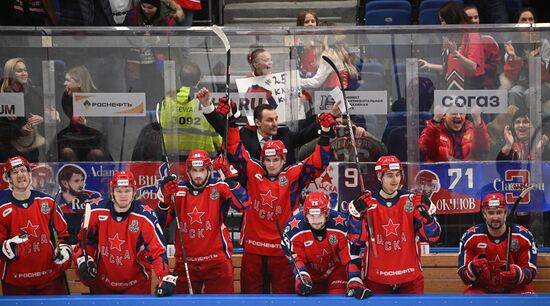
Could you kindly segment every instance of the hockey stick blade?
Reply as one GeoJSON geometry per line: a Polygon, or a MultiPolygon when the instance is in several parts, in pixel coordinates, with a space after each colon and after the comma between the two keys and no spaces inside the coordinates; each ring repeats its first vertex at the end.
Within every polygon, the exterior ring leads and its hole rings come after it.
{"type": "Polygon", "coordinates": [[[229,41],[227,37],[220,27],[216,26],[218,25],[213,25],[212,28],[213,32],[222,40],[226,52],[230,50],[230,46],[229,41]]]}

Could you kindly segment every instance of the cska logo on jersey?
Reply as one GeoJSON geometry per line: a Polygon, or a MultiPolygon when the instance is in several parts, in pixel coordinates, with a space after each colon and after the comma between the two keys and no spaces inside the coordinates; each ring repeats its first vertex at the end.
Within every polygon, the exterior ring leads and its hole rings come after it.
{"type": "Polygon", "coordinates": [[[413,211],[414,207],[414,206],[411,200],[409,199],[408,198],[404,207],[404,209],[407,213],[411,213],[413,211]]]}
{"type": "Polygon", "coordinates": [[[138,232],[140,228],[139,229],[138,221],[136,220],[132,220],[132,221],[128,228],[129,228],[130,232],[134,232],[134,233],[138,232]]]}
{"type": "Polygon", "coordinates": [[[213,200],[215,200],[219,198],[219,193],[216,188],[212,188],[211,195],[210,193],[210,198],[213,200]]]}
{"type": "Polygon", "coordinates": [[[49,214],[50,210],[49,206],[47,202],[42,202],[41,205],[41,212],[46,215],[49,214]]]}
{"type": "Polygon", "coordinates": [[[282,187],[288,185],[288,179],[284,176],[280,176],[279,179],[279,185],[282,187]]]}
{"type": "Polygon", "coordinates": [[[512,239],[511,244],[511,251],[515,252],[519,251],[520,246],[519,245],[519,241],[516,239],[512,239]]]}

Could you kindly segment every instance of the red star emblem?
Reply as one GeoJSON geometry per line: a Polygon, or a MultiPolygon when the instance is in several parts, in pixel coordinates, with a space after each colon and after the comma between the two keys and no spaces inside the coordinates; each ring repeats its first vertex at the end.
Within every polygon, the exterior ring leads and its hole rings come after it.
{"type": "Polygon", "coordinates": [[[519,231],[527,231],[527,227],[526,229],[524,226],[519,225],[517,226],[519,231]]]}
{"type": "Polygon", "coordinates": [[[489,262],[493,267],[493,269],[500,269],[501,267],[502,266],[506,264],[506,260],[501,260],[499,256],[499,254],[497,254],[494,260],[490,260],[489,262]]]}
{"type": "Polygon", "coordinates": [[[467,233],[472,233],[476,231],[476,226],[474,226],[470,228],[467,230],[467,233]]]}
{"type": "Polygon", "coordinates": [[[318,263],[323,263],[324,258],[330,254],[328,252],[324,247],[321,253],[322,254],[316,254],[315,256],[317,257],[318,261],[318,263]]]}
{"type": "Polygon", "coordinates": [[[394,235],[399,236],[397,232],[397,228],[401,225],[399,224],[394,224],[391,218],[390,218],[387,224],[382,226],[386,232],[386,237],[388,237],[390,235],[394,235]]]}
{"type": "Polygon", "coordinates": [[[272,194],[271,190],[268,190],[267,193],[263,194],[260,194],[260,195],[262,199],[262,205],[266,205],[272,208],[273,208],[273,202],[277,200],[279,198],[277,197],[272,195],[272,194]]]}
{"type": "Polygon", "coordinates": [[[332,184],[332,178],[329,174],[328,172],[324,172],[324,173],[321,178],[321,183],[327,183],[332,184]]]}
{"type": "Polygon", "coordinates": [[[196,222],[200,224],[202,224],[202,216],[206,213],[198,211],[197,207],[195,206],[192,212],[188,212],[187,214],[191,220],[190,223],[190,225],[196,222]]]}
{"type": "Polygon", "coordinates": [[[119,239],[118,233],[116,233],[113,238],[108,238],[110,243],[110,249],[116,249],[121,252],[122,251],[121,248],[122,244],[124,244],[125,240],[123,240],[119,239]]]}
{"type": "Polygon", "coordinates": [[[37,234],[36,232],[39,227],[39,225],[33,225],[29,219],[26,226],[25,227],[21,227],[20,230],[27,234],[27,235],[38,238],[37,234]]]}
{"type": "Polygon", "coordinates": [[[343,225],[344,225],[344,223],[346,219],[344,218],[340,215],[339,215],[336,217],[332,219],[334,220],[336,225],[340,224],[343,225]]]}
{"type": "Polygon", "coordinates": [[[295,218],[292,218],[294,219],[290,222],[288,223],[291,225],[291,229],[296,228],[298,228],[299,224],[302,221],[295,218]]]}
{"type": "Polygon", "coordinates": [[[149,205],[145,204],[144,206],[143,204],[143,210],[147,212],[151,212],[153,211],[151,207],[149,205]]]}

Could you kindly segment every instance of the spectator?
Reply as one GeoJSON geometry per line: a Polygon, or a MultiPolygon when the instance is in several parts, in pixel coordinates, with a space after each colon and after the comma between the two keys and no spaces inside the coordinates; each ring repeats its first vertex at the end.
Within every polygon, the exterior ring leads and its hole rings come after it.
{"type": "MultiPolygon", "coordinates": [[[[44,108],[42,95],[40,89],[33,85],[29,77],[25,61],[21,58],[12,58],[5,62],[3,78],[0,81],[0,93],[23,93],[25,112],[25,117],[14,117],[8,116],[0,117],[0,142],[2,146],[0,156],[3,160],[17,155],[21,155],[32,162],[38,162],[39,158],[39,150],[45,145],[46,141],[43,135],[44,108]]],[[[54,118],[57,112],[52,112],[54,118]]]]}
{"type": "Polygon", "coordinates": [[[510,125],[506,125],[504,129],[504,134],[505,144],[499,152],[498,156],[495,158],[498,160],[530,160],[541,159],[535,156],[535,152],[540,152],[548,143],[549,138],[547,134],[542,134],[541,138],[538,142],[535,147],[531,147],[532,126],[527,109],[518,109],[513,116],[510,125]]]}
{"type": "MultiPolygon", "coordinates": [[[[288,151],[286,161],[288,165],[297,162],[295,150],[318,137],[319,125],[318,119],[314,117],[305,118],[308,126],[293,133],[288,127],[279,127],[277,111],[270,104],[263,104],[258,106],[254,110],[254,117],[255,127],[244,127],[240,129],[240,136],[245,147],[252,157],[256,159],[260,159],[260,153],[265,143],[270,140],[279,140],[283,142],[288,151]]],[[[212,103],[207,89],[203,88],[197,93],[197,97],[202,105],[204,115],[208,121],[220,135],[225,135],[225,119],[216,112],[212,103]]],[[[331,112],[335,118],[340,115],[338,108],[334,108],[331,112]]],[[[224,102],[220,101],[219,108],[226,104],[226,114],[229,110],[228,101],[224,102]]],[[[236,105],[232,102],[232,107],[236,109],[236,105]]]]}
{"type": "Polygon", "coordinates": [[[252,50],[248,56],[247,60],[250,65],[252,69],[252,73],[247,74],[245,77],[264,76],[272,73],[272,69],[273,63],[272,59],[271,54],[268,50],[261,48],[257,48],[252,50]]]}
{"type": "Polygon", "coordinates": [[[460,240],[460,250],[458,264],[458,274],[462,281],[468,286],[464,293],[474,294],[491,293],[535,294],[530,285],[537,273],[537,248],[533,236],[529,230],[522,226],[507,222],[507,203],[502,193],[489,193],[484,198],[482,204],[482,213],[485,223],[475,225],[466,231],[460,240]],[[513,239],[510,244],[507,239],[513,239]]]}
{"type": "Polygon", "coordinates": [[[134,17],[130,24],[137,26],[171,26],[183,20],[184,13],[181,7],[173,0],[138,0],[134,8],[134,17]]]}
{"type": "Polygon", "coordinates": [[[13,24],[19,26],[46,26],[57,25],[57,18],[52,0],[37,0],[33,1],[29,0],[13,0],[13,24]]]}
{"type": "MultiPolygon", "coordinates": [[[[460,90],[482,88],[482,80],[485,69],[484,62],[485,64],[483,46],[478,32],[467,30],[460,34],[452,34],[443,38],[443,65],[435,64],[430,63],[423,59],[419,60],[419,68],[424,69],[442,71],[445,75],[445,79],[447,84],[446,88],[460,90]]],[[[453,1],[449,1],[439,9],[439,17],[442,25],[451,24],[463,24],[467,23],[467,17],[461,5],[453,1]]]]}
{"type": "Polygon", "coordinates": [[[2,246],[0,252],[0,269],[6,272],[2,278],[2,289],[3,295],[57,295],[68,294],[63,277],[63,271],[69,268],[71,263],[71,249],[67,242],[67,226],[62,213],[51,196],[31,189],[31,172],[30,165],[26,159],[20,156],[16,156],[7,160],[4,165],[4,178],[10,185],[10,189],[0,198],[0,242],[2,246]],[[53,232],[58,233],[55,240],[53,232]]]}
{"type": "Polygon", "coordinates": [[[433,119],[426,121],[426,125],[421,134],[419,141],[419,148],[421,152],[425,154],[426,162],[434,162],[464,160],[473,160],[480,157],[489,151],[490,147],[489,137],[486,126],[481,117],[481,114],[477,112],[472,113],[472,120],[466,119],[465,113],[450,113],[444,114],[440,106],[435,106],[433,119]]]}
{"type": "MultiPolygon", "coordinates": [[[[199,294],[203,292],[207,294],[230,294],[234,293],[233,272],[233,267],[231,259],[233,249],[226,224],[227,215],[230,207],[241,212],[249,208],[250,203],[247,191],[235,179],[238,173],[230,171],[227,161],[221,157],[212,161],[205,150],[193,150],[186,161],[186,171],[189,179],[178,182],[175,176],[166,176],[160,183],[160,188],[163,198],[156,210],[161,226],[167,226],[174,220],[179,220],[183,229],[181,233],[182,241],[175,239],[175,252],[176,264],[174,271],[183,280],[186,275],[185,269],[189,269],[190,278],[194,293],[199,294]],[[220,168],[225,177],[225,181],[210,177],[214,168],[220,168]],[[184,248],[186,258],[181,254],[184,248]],[[184,261],[188,261],[188,265],[184,265],[184,261]],[[179,214],[176,219],[176,212],[179,214]]],[[[188,282],[180,281],[176,289],[176,293],[185,294],[189,292],[188,282]]]]}
{"type": "Polygon", "coordinates": [[[345,294],[347,280],[346,267],[351,258],[350,249],[346,235],[348,215],[328,208],[329,199],[323,192],[312,192],[306,196],[302,210],[288,220],[283,231],[282,248],[287,257],[291,268],[295,276],[295,293],[304,296],[312,293],[319,294],[345,294]]]}
{"type": "MultiPolygon", "coordinates": [[[[163,129],[164,139],[168,153],[178,155],[181,162],[187,160],[188,155],[191,150],[205,150],[212,158],[218,155],[222,142],[221,137],[200,112],[199,100],[194,98],[196,90],[201,78],[201,72],[199,66],[195,63],[187,63],[182,66],[181,75],[182,84],[177,94],[175,101],[168,97],[162,104],[160,111],[160,123],[163,129]]],[[[152,160],[160,160],[161,151],[160,153],[161,143],[153,143],[158,137],[152,137],[151,132],[156,129],[154,127],[155,123],[147,126],[143,129],[134,149],[132,160],[147,160],[148,155],[155,158],[152,160]],[[157,154],[150,154],[155,151],[157,154]]]]}
{"type": "MultiPolygon", "coordinates": [[[[296,38],[295,47],[291,49],[291,58],[296,59],[296,65],[300,73],[300,77],[309,78],[316,74],[319,59],[318,56],[318,48],[319,42],[316,42],[315,35],[305,34],[296,38]]],[[[305,10],[300,12],[297,18],[297,26],[316,27],[319,25],[319,20],[316,12],[312,10],[305,10]]],[[[304,103],[310,103],[313,99],[312,92],[303,88],[301,98],[304,103]]]]}
{"type": "Polygon", "coordinates": [[[273,293],[277,294],[293,292],[294,276],[289,268],[280,246],[281,240],[277,228],[289,219],[298,206],[299,196],[304,188],[323,173],[329,163],[328,152],[329,139],[335,122],[333,117],[329,113],[325,113],[320,117],[321,135],[315,152],[303,161],[285,167],[285,160],[288,151],[280,140],[268,140],[262,148],[260,161],[253,159],[244,146],[234,122],[235,118],[231,117],[229,124],[228,139],[228,156],[242,177],[250,196],[251,208],[245,212],[243,224],[242,242],[244,250],[241,269],[241,292],[246,294],[273,293]]]}
{"type": "MultiPolygon", "coordinates": [[[[541,57],[541,97],[543,102],[550,100],[550,73],[548,69],[550,62],[550,43],[546,38],[541,38],[540,41],[533,42],[532,32],[528,31],[522,33],[522,42],[516,42],[508,41],[504,43],[505,57],[504,72],[500,78],[502,89],[509,89],[509,103],[517,106],[520,108],[528,108],[532,101],[527,101],[528,94],[532,89],[529,88],[529,58],[534,57],[541,57]]],[[[530,8],[524,8],[516,14],[515,22],[519,24],[532,24],[537,22],[536,13],[530,8]]]]}
{"type": "MultiPolygon", "coordinates": [[[[497,72],[502,56],[500,52],[500,48],[496,40],[492,36],[488,35],[481,35],[481,42],[483,46],[484,55],[485,63],[485,73],[483,76],[483,88],[490,89],[496,89],[498,86],[497,72]]],[[[464,10],[468,18],[469,24],[479,24],[479,16],[478,11],[476,6],[472,5],[464,6],[464,10]]]]}
{"type": "Polygon", "coordinates": [[[173,294],[177,278],[169,273],[164,237],[155,213],[145,204],[135,200],[137,183],[132,172],[116,171],[109,183],[109,197],[90,207],[90,217],[87,231],[81,230],[78,237],[85,242],[77,245],[75,249],[75,257],[77,264],[78,275],[83,283],[91,288],[94,294],[150,294],[151,288],[152,266],[159,281],[155,292],[157,296],[167,296],[173,294]]]}
{"type": "Polygon", "coordinates": [[[201,2],[200,0],[175,0],[181,7],[183,10],[184,16],[183,20],[177,25],[184,26],[192,26],[193,24],[193,20],[195,12],[195,11],[199,11],[202,9],[201,2]]]}
{"type": "Polygon", "coordinates": [[[69,126],[62,130],[57,135],[57,143],[58,157],[59,161],[107,161],[112,159],[106,145],[106,140],[103,134],[99,131],[92,127],[88,126],[91,123],[95,123],[100,126],[99,122],[90,122],[83,116],[74,115],[73,110],[73,93],[84,92],[93,92],[97,90],[86,67],[82,66],[77,66],[67,71],[65,78],[65,91],[62,98],[62,107],[65,114],[70,120],[69,126]]]}
{"type": "Polygon", "coordinates": [[[361,247],[366,247],[362,257],[355,253],[348,266],[348,280],[347,289],[348,295],[361,299],[373,292],[377,294],[424,294],[424,278],[420,264],[419,241],[423,241],[431,243],[437,242],[441,233],[441,227],[436,218],[436,207],[427,197],[419,193],[414,194],[408,191],[402,190],[404,179],[403,167],[400,161],[394,156],[382,156],[375,164],[376,176],[382,187],[373,192],[367,190],[349,204],[349,211],[350,215],[349,228],[347,236],[354,250],[361,247]]]}

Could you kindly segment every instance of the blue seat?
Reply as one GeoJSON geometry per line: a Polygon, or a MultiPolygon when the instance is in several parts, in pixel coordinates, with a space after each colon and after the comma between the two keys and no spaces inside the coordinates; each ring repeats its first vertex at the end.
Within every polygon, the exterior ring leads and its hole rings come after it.
{"type": "Polygon", "coordinates": [[[419,25],[437,25],[441,24],[439,17],[439,8],[430,8],[422,10],[419,13],[419,19],[418,21],[419,25]]]}
{"type": "Polygon", "coordinates": [[[407,25],[411,24],[411,13],[410,11],[395,9],[377,9],[366,12],[365,17],[365,25],[407,25]]]}
{"type": "MultiPolygon", "coordinates": [[[[450,0],[424,0],[420,2],[419,11],[420,12],[421,12],[426,9],[434,9],[432,8],[438,9],[450,0]]],[[[461,0],[455,0],[453,1],[460,3],[458,4],[463,4],[463,1],[461,0]]]]}
{"type": "Polygon", "coordinates": [[[362,83],[357,90],[369,91],[380,90],[384,90],[385,88],[385,79],[383,75],[377,72],[361,72],[361,75],[362,83]]]}
{"type": "Polygon", "coordinates": [[[411,5],[408,1],[400,0],[376,0],[378,1],[373,1],[366,4],[365,9],[365,14],[369,12],[369,11],[383,9],[395,9],[409,11],[407,12],[411,13],[411,5]]]}
{"type": "Polygon", "coordinates": [[[363,68],[362,71],[365,72],[371,72],[380,73],[383,77],[385,74],[385,70],[383,64],[378,62],[367,62],[363,64],[363,68]]]}

